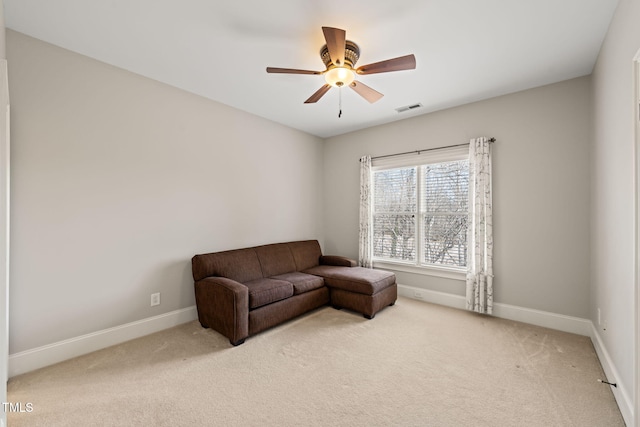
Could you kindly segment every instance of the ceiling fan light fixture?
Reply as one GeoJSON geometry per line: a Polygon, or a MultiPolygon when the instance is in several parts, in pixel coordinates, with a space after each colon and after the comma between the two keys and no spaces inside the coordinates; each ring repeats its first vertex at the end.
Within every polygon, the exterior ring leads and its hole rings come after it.
{"type": "Polygon", "coordinates": [[[354,71],[350,68],[346,67],[333,67],[328,70],[324,73],[325,81],[330,85],[336,87],[349,86],[355,79],[355,75],[354,71]]]}
{"type": "Polygon", "coordinates": [[[267,73],[303,74],[314,75],[324,74],[326,83],[303,103],[308,104],[315,103],[333,87],[341,88],[346,85],[370,103],[377,102],[384,95],[355,79],[356,75],[362,75],[414,69],[416,68],[415,56],[412,54],[377,62],[354,68],[360,56],[360,50],[357,44],[345,38],[346,34],[345,30],[331,27],[322,27],[323,32],[326,43],[320,50],[320,56],[326,68],[324,71],[316,71],[271,67],[266,68],[267,73]]]}

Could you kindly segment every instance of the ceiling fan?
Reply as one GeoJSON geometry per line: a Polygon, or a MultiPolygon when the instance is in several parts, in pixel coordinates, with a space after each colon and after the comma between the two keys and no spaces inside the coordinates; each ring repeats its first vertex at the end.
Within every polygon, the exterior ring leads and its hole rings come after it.
{"type": "Polygon", "coordinates": [[[354,67],[360,55],[360,50],[357,44],[346,39],[346,31],[341,29],[329,27],[322,27],[326,44],[320,49],[320,56],[326,67],[325,71],[314,71],[284,68],[266,67],[267,73],[324,75],[326,83],[305,101],[305,103],[315,103],[332,87],[339,87],[348,86],[372,104],[382,98],[383,94],[356,80],[356,75],[364,75],[412,69],[416,69],[416,57],[412,54],[365,65],[355,68],[354,67]]]}

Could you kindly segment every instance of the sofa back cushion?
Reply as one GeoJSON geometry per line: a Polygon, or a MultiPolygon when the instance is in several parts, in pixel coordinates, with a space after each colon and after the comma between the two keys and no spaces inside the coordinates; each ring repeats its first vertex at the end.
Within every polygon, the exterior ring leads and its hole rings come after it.
{"type": "Polygon", "coordinates": [[[261,265],[256,252],[255,248],[248,248],[198,255],[192,257],[192,271],[195,282],[210,276],[216,276],[225,277],[243,283],[263,277],[261,265]]]}
{"type": "Polygon", "coordinates": [[[320,258],[322,254],[318,240],[308,240],[306,241],[299,241],[287,243],[293,255],[296,266],[296,271],[300,271],[317,266],[320,262],[320,258]]]}
{"type": "Polygon", "coordinates": [[[271,244],[255,247],[255,250],[261,266],[263,277],[267,278],[273,276],[296,271],[296,264],[290,248],[286,243],[280,243],[276,244],[271,244]]]}

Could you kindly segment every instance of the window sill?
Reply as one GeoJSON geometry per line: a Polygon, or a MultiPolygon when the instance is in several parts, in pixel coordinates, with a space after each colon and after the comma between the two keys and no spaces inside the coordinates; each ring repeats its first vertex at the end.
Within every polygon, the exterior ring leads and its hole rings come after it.
{"type": "Polygon", "coordinates": [[[417,274],[440,277],[449,279],[460,280],[466,280],[466,272],[461,270],[443,267],[425,267],[406,264],[381,261],[377,261],[373,260],[373,267],[379,268],[410,273],[417,274]]]}

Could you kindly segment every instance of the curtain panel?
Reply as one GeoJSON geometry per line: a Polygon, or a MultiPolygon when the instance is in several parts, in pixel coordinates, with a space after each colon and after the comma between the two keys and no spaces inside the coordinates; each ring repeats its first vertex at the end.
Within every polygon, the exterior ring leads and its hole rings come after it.
{"type": "Polygon", "coordinates": [[[359,257],[358,262],[361,267],[372,268],[372,222],[371,177],[371,166],[372,162],[370,156],[366,155],[360,158],[360,197],[359,220],[359,257]]]}
{"type": "Polygon", "coordinates": [[[470,140],[469,159],[470,164],[469,173],[469,200],[468,245],[468,255],[466,285],[466,309],[476,312],[487,314],[492,314],[493,304],[493,244],[492,221],[492,192],[491,169],[491,144],[488,138],[483,137],[470,140]]]}

